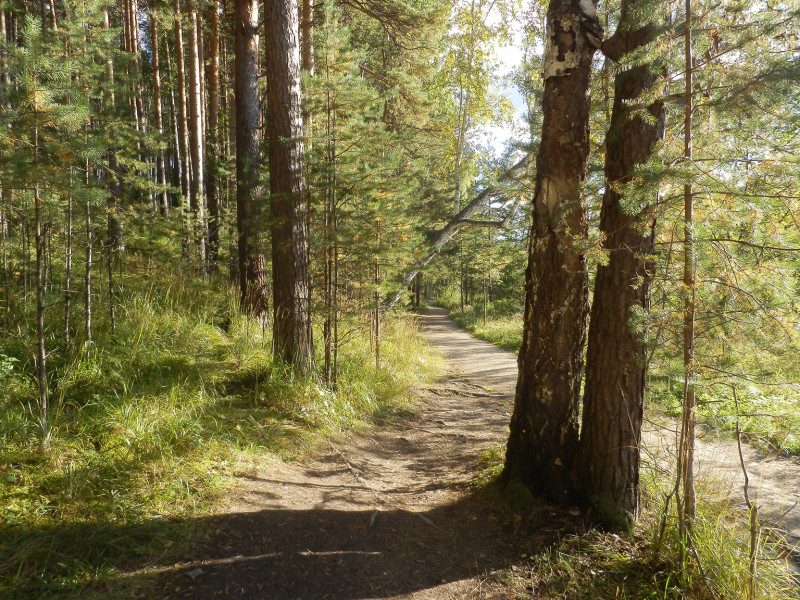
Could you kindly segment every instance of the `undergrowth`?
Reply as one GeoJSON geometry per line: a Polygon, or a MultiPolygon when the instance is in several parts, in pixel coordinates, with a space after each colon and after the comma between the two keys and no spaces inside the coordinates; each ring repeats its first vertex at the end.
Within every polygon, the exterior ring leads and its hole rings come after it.
{"type": "MultiPolygon", "coordinates": [[[[0,355],[0,582],[0,598],[47,598],[56,596],[130,597],[120,573],[157,562],[183,549],[196,533],[192,520],[209,512],[228,489],[234,474],[252,472],[269,457],[291,458],[324,436],[344,432],[382,418],[408,403],[409,389],[432,375],[439,367],[408,317],[388,315],[382,327],[383,368],[377,372],[370,354],[369,328],[355,321],[341,323],[347,340],[341,347],[339,385],[335,393],[312,376],[300,376],[271,358],[271,333],[237,312],[235,296],[221,277],[204,282],[171,270],[134,269],[129,264],[126,288],[118,307],[116,332],[111,335],[108,318],[97,309],[93,342],[78,338],[68,349],[58,347],[57,328],[47,338],[51,349],[51,404],[49,449],[42,450],[29,337],[4,337],[0,355]]],[[[47,319],[57,324],[57,312],[47,319]]]]}
{"type": "MultiPolygon", "coordinates": [[[[750,598],[749,543],[748,515],[714,490],[703,490],[698,495],[697,517],[691,529],[691,547],[684,548],[683,559],[673,503],[668,507],[669,481],[651,469],[643,473],[642,504],[637,524],[631,532],[611,532],[592,527],[590,516],[549,506],[530,494],[521,493],[519,484],[500,489],[497,480],[503,464],[504,447],[498,444],[479,458],[477,486],[480,492],[501,499],[515,514],[516,528],[523,532],[523,550],[513,564],[490,575],[489,579],[505,598],[533,599],[556,598],[567,600],[739,600],[750,598]],[[542,529],[552,526],[553,521],[564,533],[554,542],[542,543],[542,529]]],[[[754,600],[787,600],[800,598],[800,588],[788,565],[786,548],[779,539],[761,532],[757,554],[754,600]]]]}

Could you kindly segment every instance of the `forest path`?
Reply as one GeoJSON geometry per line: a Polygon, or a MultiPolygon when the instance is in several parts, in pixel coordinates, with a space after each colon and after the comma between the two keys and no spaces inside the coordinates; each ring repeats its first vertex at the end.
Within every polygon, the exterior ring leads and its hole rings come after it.
{"type": "MultiPolygon", "coordinates": [[[[477,458],[493,445],[505,441],[517,374],[516,356],[471,336],[448,319],[445,310],[434,308],[420,318],[422,329],[429,342],[443,352],[450,368],[443,379],[418,393],[419,405],[414,414],[327,445],[297,464],[275,463],[255,476],[240,478],[231,501],[203,525],[210,534],[193,558],[164,570],[162,598],[205,599],[212,598],[334,600],[389,598],[405,600],[434,600],[503,597],[503,587],[485,574],[512,567],[520,556],[544,548],[569,531],[582,528],[582,520],[557,511],[543,511],[537,518],[536,531],[514,536],[519,528],[528,529],[499,507],[473,492],[477,458]]],[[[800,507],[783,515],[800,497],[800,466],[797,460],[765,457],[746,445],[745,457],[751,479],[751,497],[756,499],[766,520],[782,522],[796,544],[800,533],[800,507]]],[[[728,440],[698,441],[698,478],[730,492],[735,504],[741,496],[741,471],[735,443],[728,440]]],[[[661,425],[644,431],[649,458],[663,469],[668,468],[673,435],[661,425]]]]}
{"type": "MultiPolygon", "coordinates": [[[[496,597],[481,576],[510,566],[525,551],[516,546],[514,531],[521,523],[509,522],[510,516],[489,500],[475,495],[474,484],[477,458],[494,444],[505,441],[516,379],[516,357],[459,329],[443,310],[434,308],[421,317],[421,327],[429,342],[445,354],[449,367],[445,377],[419,392],[414,414],[328,444],[296,464],[275,463],[253,477],[241,477],[227,506],[202,526],[210,535],[194,558],[168,568],[161,586],[164,598],[323,599],[350,600],[370,598],[433,599],[496,597]]],[[[574,528],[553,512],[537,521],[545,530],[533,544],[550,545],[559,533],[574,528]]]]}

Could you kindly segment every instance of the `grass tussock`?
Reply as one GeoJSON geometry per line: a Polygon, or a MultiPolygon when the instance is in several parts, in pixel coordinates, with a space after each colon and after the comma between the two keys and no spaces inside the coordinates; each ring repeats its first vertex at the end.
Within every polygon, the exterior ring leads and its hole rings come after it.
{"type": "Polygon", "coordinates": [[[413,321],[407,317],[389,314],[383,324],[383,368],[375,369],[367,327],[356,323],[342,323],[351,332],[340,350],[341,369],[337,391],[332,391],[313,376],[301,376],[271,358],[271,332],[238,313],[235,299],[221,278],[203,282],[166,271],[126,282],[129,290],[118,306],[116,333],[111,335],[107,317],[97,312],[92,342],[80,338],[67,349],[57,347],[57,331],[52,332],[50,447],[42,449],[32,361],[24,350],[31,339],[6,339],[0,353],[0,536],[0,598],[46,598],[88,594],[127,597],[125,591],[109,587],[121,569],[153,563],[181,549],[196,533],[187,522],[209,512],[230,486],[233,474],[252,471],[271,457],[292,457],[325,435],[347,431],[381,419],[409,403],[409,389],[435,374],[438,361],[421,341],[413,321]]]}

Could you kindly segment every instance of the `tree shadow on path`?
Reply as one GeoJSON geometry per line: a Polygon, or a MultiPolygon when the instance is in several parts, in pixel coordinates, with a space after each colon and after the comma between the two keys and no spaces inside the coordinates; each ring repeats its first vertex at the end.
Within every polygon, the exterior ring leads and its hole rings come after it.
{"type": "MultiPolygon", "coordinates": [[[[390,598],[465,580],[474,589],[488,573],[508,567],[523,553],[532,553],[550,546],[575,527],[552,511],[543,512],[549,522],[537,520],[535,537],[519,536],[520,520],[512,518],[507,508],[471,494],[449,505],[418,513],[405,510],[265,510],[212,517],[200,525],[209,533],[196,559],[164,568],[160,586],[164,598],[181,599],[241,598],[252,599],[354,600],[364,598],[390,598]]],[[[530,533],[532,522],[523,527],[530,533]]],[[[451,597],[435,593],[430,597],[451,597]]]]}

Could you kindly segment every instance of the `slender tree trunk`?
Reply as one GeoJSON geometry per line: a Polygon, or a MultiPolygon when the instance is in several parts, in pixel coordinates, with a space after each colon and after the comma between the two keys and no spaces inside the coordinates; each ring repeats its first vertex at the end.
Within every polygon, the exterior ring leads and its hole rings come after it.
{"type": "Polygon", "coordinates": [[[269,309],[267,300],[265,264],[261,250],[262,242],[261,231],[264,226],[262,200],[263,192],[259,181],[260,159],[260,120],[258,84],[258,68],[259,26],[258,0],[235,0],[235,59],[234,72],[236,135],[237,203],[237,229],[241,302],[243,310],[263,323],[267,322],[269,309]]]}
{"type": "Polygon", "coordinates": [[[209,230],[208,235],[208,255],[209,269],[215,273],[218,269],[220,242],[220,231],[222,223],[221,204],[219,185],[219,159],[222,149],[220,141],[218,117],[220,109],[219,78],[220,80],[219,65],[220,31],[219,18],[219,0],[212,0],[207,14],[211,32],[208,44],[207,88],[208,102],[207,120],[208,126],[208,148],[207,159],[206,192],[208,207],[209,230]]]}
{"type": "MultiPolygon", "coordinates": [[[[683,492],[678,494],[679,525],[682,544],[686,539],[686,530],[694,519],[696,510],[696,501],[694,479],[694,458],[696,406],[694,384],[695,373],[694,356],[695,280],[695,260],[693,202],[693,187],[690,180],[684,184],[684,265],[683,284],[684,306],[683,341],[684,382],[683,412],[678,461],[678,471],[679,489],[683,492]]],[[[692,168],[693,157],[692,138],[693,116],[693,66],[691,41],[692,17],[692,0],[685,0],[685,49],[684,154],[687,170],[692,168]]]]}
{"type": "MultiPolygon", "coordinates": [[[[86,236],[85,263],[85,276],[84,281],[85,303],[85,333],[87,342],[92,342],[93,338],[92,313],[93,303],[92,277],[93,261],[93,248],[92,211],[91,200],[86,200],[86,218],[85,222],[86,236]]],[[[87,178],[88,180],[88,160],[87,162],[87,178]]]]}
{"type": "Polygon", "coordinates": [[[459,245],[459,274],[460,310],[463,314],[465,305],[465,269],[463,247],[463,240],[459,245]]]}
{"type": "Polygon", "coordinates": [[[8,69],[8,65],[5,46],[7,39],[7,33],[6,35],[7,25],[6,13],[4,10],[0,10],[0,106],[4,106],[6,103],[6,86],[10,83],[8,69]]]}
{"type": "Polygon", "coordinates": [[[55,0],[49,0],[48,5],[49,3],[49,15],[50,25],[51,29],[56,30],[58,29],[57,22],[57,16],[56,11],[55,0]]]}
{"type": "MultiPolygon", "coordinates": [[[[25,298],[27,298],[30,290],[30,235],[28,229],[28,224],[23,220],[20,224],[20,233],[22,252],[22,270],[21,277],[23,284],[23,294],[25,298]]],[[[27,202],[23,203],[27,206],[27,202]]]]}
{"type": "Polygon", "coordinates": [[[173,138],[171,147],[172,153],[172,166],[169,172],[170,181],[173,188],[177,190],[171,197],[171,206],[178,208],[181,214],[182,225],[184,229],[182,239],[182,253],[185,259],[190,252],[187,245],[188,241],[185,230],[184,198],[182,194],[184,182],[184,171],[186,164],[180,127],[180,117],[178,103],[176,99],[176,92],[175,77],[176,66],[173,61],[169,38],[165,37],[164,41],[167,59],[167,65],[171,80],[173,84],[169,86],[169,93],[171,124],[171,131],[173,138]]]}
{"type": "MultiPolygon", "coordinates": [[[[647,118],[634,105],[641,95],[651,89],[659,77],[657,65],[649,61],[616,74],[614,102],[606,140],[605,189],[599,226],[605,236],[604,247],[610,257],[608,263],[599,265],[596,274],[588,342],[579,468],[581,486],[595,518],[609,526],[626,529],[632,526],[638,509],[641,430],[647,365],[641,332],[631,328],[632,308],[648,308],[653,275],[652,259],[655,239],[655,217],[652,204],[644,199],[626,198],[625,186],[635,178],[635,168],[649,159],[657,142],[663,135],[665,112],[663,103],[654,103],[647,110],[647,118]],[[631,203],[642,208],[630,210],[631,203]]],[[[637,10],[648,0],[623,0],[618,31],[611,41],[620,41],[620,50],[609,57],[616,61],[653,40],[653,27],[634,29],[637,10]]]]}
{"type": "Polygon", "coordinates": [[[306,188],[303,167],[303,124],[300,94],[300,72],[298,26],[298,9],[296,0],[267,0],[266,5],[267,47],[267,69],[270,190],[274,311],[274,341],[276,355],[302,372],[311,368],[311,340],[309,334],[310,307],[309,302],[308,268],[309,256],[306,188]]]}
{"type": "Polygon", "coordinates": [[[8,239],[9,229],[8,214],[4,207],[7,206],[7,192],[0,182],[0,229],[2,249],[3,287],[4,295],[4,327],[5,331],[9,331],[10,327],[11,309],[11,299],[12,293],[8,254],[8,239]]]}
{"type": "Polygon", "coordinates": [[[192,211],[194,226],[194,233],[197,244],[201,273],[205,274],[208,257],[207,252],[207,226],[205,213],[204,180],[204,147],[200,58],[202,53],[199,44],[199,38],[196,6],[193,1],[188,3],[189,36],[188,53],[190,88],[189,86],[189,137],[191,161],[192,165],[190,187],[190,204],[192,211]]]}
{"type": "Polygon", "coordinates": [[[45,240],[39,184],[36,174],[38,168],[39,140],[39,132],[37,126],[34,131],[34,157],[33,161],[34,181],[34,203],[36,259],[37,345],[36,361],[40,411],[41,442],[42,448],[46,449],[49,444],[48,401],[47,368],[46,364],[47,354],[45,343],[45,314],[44,309],[45,275],[44,270],[45,258],[45,240]]]}
{"type": "Polygon", "coordinates": [[[183,38],[182,15],[179,0],[174,0],[173,8],[174,14],[175,60],[174,72],[176,76],[177,90],[178,122],[178,143],[180,148],[181,172],[181,186],[182,196],[181,207],[183,218],[184,251],[187,259],[190,254],[192,225],[191,221],[190,192],[190,182],[194,175],[191,163],[189,144],[189,135],[186,76],[186,69],[183,38]]]}
{"type": "Polygon", "coordinates": [[[65,275],[64,310],[64,338],[65,346],[68,347],[70,343],[71,316],[72,284],[71,277],[73,258],[73,196],[70,194],[67,200],[66,229],[65,256],[65,275]]]}
{"type": "Polygon", "coordinates": [[[380,254],[381,238],[380,220],[376,225],[376,239],[377,243],[376,254],[374,261],[374,281],[375,289],[374,293],[375,311],[375,359],[376,371],[380,371],[381,359],[381,297],[380,293],[381,275],[379,258],[380,254]]]}
{"type": "MultiPolygon", "coordinates": [[[[114,296],[114,266],[117,253],[123,250],[122,224],[119,219],[119,211],[122,187],[119,177],[119,168],[117,160],[117,150],[113,146],[109,151],[109,184],[110,194],[107,203],[107,241],[106,245],[107,257],[109,305],[109,314],[111,334],[115,335],[116,323],[116,310],[114,296]]],[[[113,90],[114,76],[113,62],[108,58],[107,63],[107,74],[111,85],[106,97],[110,110],[116,111],[116,98],[113,90]]],[[[109,8],[104,5],[103,10],[104,15],[103,28],[109,31],[110,27],[109,8]]]]}
{"type": "Polygon", "coordinates": [[[580,189],[587,176],[589,145],[589,91],[591,63],[596,48],[590,44],[591,26],[597,28],[593,3],[551,0],[547,15],[547,35],[544,59],[543,125],[537,168],[527,270],[523,342],[519,357],[520,368],[502,481],[520,480],[534,492],[558,503],[573,503],[578,493],[574,473],[578,442],[578,411],[588,304],[588,276],[585,255],[587,236],[587,217],[580,189]],[[581,7],[591,9],[589,14],[582,14],[581,7]]]}
{"type": "MultiPolygon", "coordinates": [[[[153,124],[158,137],[160,143],[164,135],[163,116],[163,109],[161,87],[161,78],[159,45],[158,18],[155,10],[151,10],[150,16],[151,48],[153,79],[153,124]]],[[[156,182],[159,188],[158,201],[159,210],[164,217],[169,216],[169,207],[168,183],[165,157],[163,149],[159,149],[156,158],[156,182]]]]}
{"type": "MultiPolygon", "coordinates": [[[[336,162],[335,115],[332,98],[333,92],[330,86],[326,86],[326,145],[325,154],[327,179],[325,189],[324,232],[325,257],[324,300],[326,317],[323,328],[324,344],[324,369],[326,382],[333,387],[336,377],[333,364],[334,326],[335,313],[334,304],[334,267],[335,261],[334,248],[336,233],[334,228],[335,220],[336,198],[337,168],[336,162]]],[[[329,62],[334,57],[325,54],[326,74],[329,78],[329,62]]]]}

